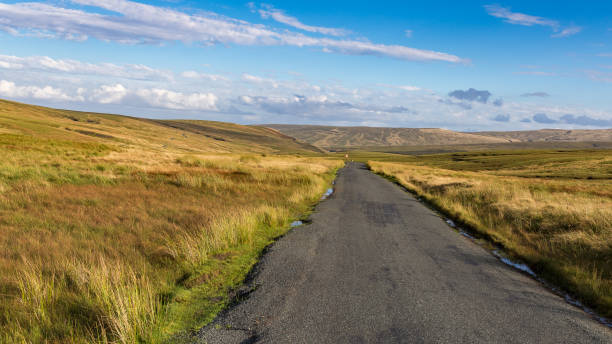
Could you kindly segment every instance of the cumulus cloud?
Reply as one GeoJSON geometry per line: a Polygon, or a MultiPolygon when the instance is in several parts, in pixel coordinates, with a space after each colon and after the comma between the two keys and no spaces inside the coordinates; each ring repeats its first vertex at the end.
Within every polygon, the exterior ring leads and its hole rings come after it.
{"type": "Polygon", "coordinates": [[[252,75],[251,74],[243,73],[241,79],[242,77],[242,80],[250,83],[259,84],[267,84],[272,87],[274,88],[278,88],[279,84],[276,80],[252,75]]]}
{"type": "Polygon", "coordinates": [[[439,99],[438,102],[442,104],[456,106],[461,108],[465,110],[471,110],[472,108],[473,107],[469,104],[464,102],[455,102],[449,99],[439,99]]]}
{"type": "Polygon", "coordinates": [[[561,116],[557,119],[552,118],[542,113],[540,113],[533,116],[533,120],[538,123],[547,124],[567,124],[583,126],[600,127],[612,127],[612,120],[608,119],[603,119],[595,118],[585,115],[580,115],[566,114],[561,116]]]}
{"type": "Polygon", "coordinates": [[[60,89],[49,86],[40,87],[38,86],[23,86],[17,85],[13,82],[5,80],[0,80],[0,96],[10,98],[36,99],[58,101],[64,100],[66,101],[83,100],[79,95],[75,96],[70,96],[60,89]]]}
{"type": "Polygon", "coordinates": [[[169,41],[196,42],[206,45],[225,44],[272,46],[318,47],[330,52],[354,55],[370,55],[390,57],[403,60],[440,61],[462,63],[467,61],[457,56],[440,52],[412,48],[400,45],[379,44],[363,41],[313,37],[290,31],[277,31],[267,27],[211,13],[194,15],[166,8],[124,0],[108,0],[103,2],[95,0],[73,0],[74,3],[100,8],[111,12],[111,14],[90,12],[82,10],[59,7],[38,2],[10,4],[0,3],[0,28],[14,35],[34,32],[65,39],[84,40],[90,37],[102,40],[131,44],[141,43],[156,44],[169,41]]]}
{"type": "Polygon", "coordinates": [[[557,123],[558,121],[547,116],[547,115],[543,113],[540,113],[536,114],[532,117],[533,121],[538,123],[545,124],[550,124],[557,123]]]}
{"type": "Polygon", "coordinates": [[[523,97],[539,97],[543,98],[551,96],[548,93],[539,91],[537,92],[525,93],[520,96],[523,97]]]}
{"type": "Polygon", "coordinates": [[[509,122],[510,118],[510,115],[508,114],[499,114],[493,118],[493,121],[500,122],[509,122]]]}
{"type": "Polygon", "coordinates": [[[406,91],[418,91],[422,89],[420,87],[405,85],[401,85],[403,86],[398,86],[399,89],[406,91]]]}
{"type": "Polygon", "coordinates": [[[561,116],[560,120],[566,123],[570,124],[574,124],[584,126],[610,127],[612,127],[612,120],[606,119],[598,119],[583,115],[581,116],[577,116],[570,114],[565,115],[561,116]]]}
{"type": "Polygon", "coordinates": [[[180,110],[206,110],[213,111],[217,110],[217,96],[211,93],[183,93],[159,88],[130,90],[121,84],[103,85],[95,90],[89,100],[102,104],[120,104],[139,105],[144,104],[156,108],[160,108],[180,110]]]}
{"type": "Polygon", "coordinates": [[[182,78],[193,79],[204,79],[212,81],[226,81],[230,80],[226,77],[221,75],[202,73],[195,71],[190,71],[185,71],[181,73],[182,78]]]}
{"type": "Polygon", "coordinates": [[[123,85],[119,84],[113,85],[103,85],[99,88],[95,90],[93,95],[91,99],[102,104],[111,104],[118,103],[124,99],[127,95],[128,91],[123,85]]]}
{"type": "Polygon", "coordinates": [[[383,106],[368,104],[354,104],[344,101],[330,99],[326,96],[306,96],[297,94],[290,97],[243,96],[238,97],[239,104],[252,106],[273,114],[292,115],[292,114],[305,115],[351,114],[380,114],[384,113],[393,114],[413,114],[416,112],[404,106],[383,106]]]}
{"type": "Polygon", "coordinates": [[[307,25],[299,21],[297,18],[287,15],[284,11],[277,9],[270,5],[262,4],[262,8],[258,10],[258,12],[262,18],[266,19],[270,18],[276,21],[287,25],[304,31],[316,33],[320,33],[325,35],[338,36],[344,36],[350,33],[349,31],[344,29],[338,28],[330,28],[326,27],[314,26],[307,25]]]}
{"type": "Polygon", "coordinates": [[[203,110],[214,111],[218,110],[216,104],[218,100],[217,96],[211,93],[191,93],[187,94],[161,89],[154,88],[156,89],[143,89],[136,91],[135,95],[140,98],[148,104],[155,107],[165,108],[179,110],[203,110]]]}
{"type": "Polygon", "coordinates": [[[465,91],[463,90],[456,90],[449,93],[449,96],[457,99],[471,101],[476,101],[482,103],[486,103],[491,95],[490,91],[482,90],[478,90],[471,88],[465,91]]]}
{"type": "Polygon", "coordinates": [[[530,123],[532,122],[530,118],[524,118],[519,121],[525,123],[530,123]]]}
{"type": "Polygon", "coordinates": [[[503,19],[507,23],[525,26],[541,26],[550,27],[555,33],[550,36],[556,38],[567,37],[578,33],[582,31],[582,28],[578,26],[571,26],[561,29],[561,25],[558,21],[537,16],[517,12],[513,12],[508,8],[497,5],[485,5],[484,7],[489,15],[503,19]]]}
{"type": "Polygon", "coordinates": [[[0,68],[12,70],[36,70],[48,72],[59,73],[87,75],[94,75],[142,80],[172,80],[172,73],[152,68],[145,65],[137,64],[118,65],[110,63],[103,63],[97,64],[68,59],[56,59],[46,56],[39,56],[21,57],[6,55],[0,55],[0,68]]]}
{"type": "Polygon", "coordinates": [[[493,101],[493,105],[499,107],[503,106],[503,99],[499,98],[493,101]]]}

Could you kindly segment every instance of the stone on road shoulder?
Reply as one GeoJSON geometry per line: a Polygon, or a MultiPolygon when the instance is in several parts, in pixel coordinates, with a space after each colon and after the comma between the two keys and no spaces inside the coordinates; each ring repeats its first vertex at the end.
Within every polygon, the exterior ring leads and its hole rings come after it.
{"type": "Polygon", "coordinates": [[[583,311],[568,304],[527,276],[503,264],[482,248],[450,229],[441,218],[400,188],[367,170],[363,164],[351,163],[339,172],[333,197],[318,205],[309,225],[298,227],[270,247],[256,268],[253,280],[249,282],[255,289],[244,301],[223,312],[216,320],[198,333],[197,343],[527,343],[612,343],[612,331],[588,317],[583,311]]]}

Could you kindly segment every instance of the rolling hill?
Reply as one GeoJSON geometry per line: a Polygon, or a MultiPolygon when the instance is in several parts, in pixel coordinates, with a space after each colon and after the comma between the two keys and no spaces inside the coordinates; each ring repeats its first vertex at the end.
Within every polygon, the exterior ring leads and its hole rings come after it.
{"type": "Polygon", "coordinates": [[[510,143],[583,142],[612,142],[612,129],[596,130],[564,130],[548,129],[533,131],[487,132],[457,132],[445,129],[427,128],[395,128],[373,127],[351,127],[304,125],[279,125],[274,124],[265,126],[318,147],[329,149],[342,148],[367,148],[372,149],[380,147],[439,146],[474,145],[502,145],[510,143]]]}
{"type": "Polygon", "coordinates": [[[41,138],[83,142],[97,142],[129,148],[144,148],[150,151],[185,153],[185,152],[198,153],[284,153],[319,152],[320,150],[312,145],[300,142],[293,138],[272,129],[262,127],[248,126],[222,122],[191,120],[156,120],[117,115],[62,110],[30,105],[0,99],[0,134],[8,134],[34,136],[41,138]]]}
{"type": "Polygon", "coordinates": [[[309,125],[266,125],[266,126],[303,141],[322,148],[351,147],[378,146],[403,146],[426,145],[450,145],[486,143],[499,143],[508,142],[507,139],[452,131],[443,129],[427,128],[399,128],[320,126],[309,125]]]}

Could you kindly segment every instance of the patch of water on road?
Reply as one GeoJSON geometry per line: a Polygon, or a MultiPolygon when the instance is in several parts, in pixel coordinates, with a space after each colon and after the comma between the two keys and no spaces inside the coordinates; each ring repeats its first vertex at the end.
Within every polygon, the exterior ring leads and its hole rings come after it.
{"type": "MultiPolygon", "coordinates": [[[[468,238],[473,242],[490,252],[503,263],[528,274],[546,288],[555,294],[563,298],[567,303],[572,305],[581,309],[592,318],[607,327],[612,329],[612,319],[601,316],[594,311],[577,300],[559,288],[551,284],[539,276],[525,264],[512,261],[512,260],[502,255],[502,253],[498,250],[491,250],[478,241],[478,239],[469,234],[458,226],[455,222],[450,219],[443,218],[447,225],[462,235],[468,238]]],[[[418,201],[428,204],[419,198],[418,201]]]]}
{"type": "Polygon", "coordinates": [[[476,238],[472,236],[468,233],[462,230],[460,230],[459,233],[464,236],[472,240],[476,240],[476,238]]]}
{"type": "Polygon", "coordinates": [[[537,276],[527,265],[520,263],[515,262],[504,256],[500,254],[499,250],[495,250],[491,253],[507,265],[511,266],[517,269],[527,273],[534,277],[538,277],[537,276]]]}
{"type": "Polygon", "coordinates": [[[448,225],[454,229],[455,229],[462,235],[472,240],[476,240],[476,238],[471,235],[467,232],[463,230],[459,227],[450,219],[446,219],[445,221],[448,225]]]}
{"type": "Polygon", "coordinates": [[[299,220],[295,220],[297,221],[293,221],[290,225],[291,228],[293,228],[303,225],[303,221],[299,220]]]}
{"type": "Polygon", "coordinates": [[[612,328],[612,322],[608,319],[599,315],[589,308],[585,306],[580,302],[558,288],[552,285],[546,281],[535,274],[529,267],[524,264],[515,262],[504,256],[497,250],[495,250],[491,253],[504,263],[517,269],[527,273],[554,293],[558,295],[563,297],[566,302],[572,305],[581,309],[586,313],[599,322],[605,326],[612,328]]]}
{"type": "Polygon", "coordinates": [[[330,196],[333,192],[333,188],[328,188],[324,195],[321,198],[321,200],[324,200],[330,196]]]}

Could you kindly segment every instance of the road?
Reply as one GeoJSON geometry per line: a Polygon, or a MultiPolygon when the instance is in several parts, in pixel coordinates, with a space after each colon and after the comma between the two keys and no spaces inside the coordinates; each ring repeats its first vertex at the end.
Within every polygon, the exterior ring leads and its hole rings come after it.
{"type": "Polygon", "coordinates": [[[442,219],[399,187],[372,173],[361,164],[353,163],[340,171],[332,197],[318,205],[310,224],[296,228],[272,246],[259,263],[249,284],[254,290],[244,300],[223,313],[211,324],[198,332],[198,343],[612,343],[612,331],[548,290],[529,277],[502,263],[487,251],[451,229],[442,219]]]}

